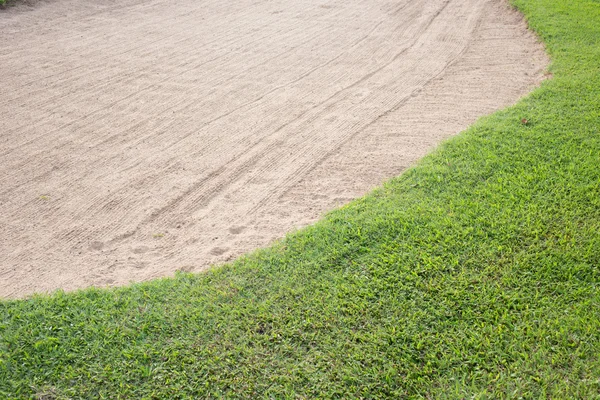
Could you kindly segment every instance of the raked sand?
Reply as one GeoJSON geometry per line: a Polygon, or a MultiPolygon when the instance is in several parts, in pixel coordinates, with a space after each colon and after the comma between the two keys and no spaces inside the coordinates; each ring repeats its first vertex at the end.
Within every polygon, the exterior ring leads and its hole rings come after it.
{"type": "Polygon", "coordinates": [[[398,174],[445,139],[461,131],[481,116],[513,103],[541,82],[548,60],[541,46],[518,13],[503,0],[107,0],[56,0],[0,9],[0,298],[18,298],[37,292],[117,285],[171,275],[177,270],[199,271],[262,246],[318,219],[323,213],[364,194],[387,179],[398,174]]]}

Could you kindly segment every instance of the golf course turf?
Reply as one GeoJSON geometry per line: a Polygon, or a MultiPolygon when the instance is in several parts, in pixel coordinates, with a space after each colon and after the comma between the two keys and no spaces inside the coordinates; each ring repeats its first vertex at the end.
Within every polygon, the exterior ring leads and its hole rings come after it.
{"type": "Polygon", "coordinates": [[[91,289],[0,303],[0,398],[158,398],[596,398],[600,396],[600,60],[600,3],[596,0],[514,0],[551,54],[550,80],[516,105],[484,119],[369,195],[331,213],[319,223],[295,233],[275,245],[203,274],[189,274],[113,289],[91,289]]]}

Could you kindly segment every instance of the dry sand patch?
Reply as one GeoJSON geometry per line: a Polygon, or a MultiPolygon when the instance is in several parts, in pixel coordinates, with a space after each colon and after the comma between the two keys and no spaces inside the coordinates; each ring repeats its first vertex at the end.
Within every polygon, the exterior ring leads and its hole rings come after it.
{"type": "Polygon", "coordinates": [[[509,105],[540,82],[548,58],[519,15],[502,0],[248,0],[229,2],[209,0],[56,1],[0,11],[0,208],[0,297],[20,297],[36,292],[122,284],[170,275],[178,269],[197,271],[266,244],[289,231],[315,221],[322,213],[361,195],[413,163],[441,141],[467,127],[478,117],[509,105]]]}

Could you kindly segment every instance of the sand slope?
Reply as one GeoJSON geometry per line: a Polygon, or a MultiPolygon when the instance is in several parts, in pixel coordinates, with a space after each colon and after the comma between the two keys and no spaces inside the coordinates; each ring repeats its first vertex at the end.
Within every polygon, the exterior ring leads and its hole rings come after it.
{"type": "Polygon", "coordinates": [[[387,178],[396,175],[444,139],[468,126],[478,117],[512,103],[540,82],[547,61],[543,51],[520,17],[502,0],[217,0],[140,1],[59,0],[0,11],[0,297],[21,297],[34,292],[123,284],[172,274],[178,269],[197,271],[264,245],[291,230],[315,221],[322,213],[363,194],[387,178]]]}

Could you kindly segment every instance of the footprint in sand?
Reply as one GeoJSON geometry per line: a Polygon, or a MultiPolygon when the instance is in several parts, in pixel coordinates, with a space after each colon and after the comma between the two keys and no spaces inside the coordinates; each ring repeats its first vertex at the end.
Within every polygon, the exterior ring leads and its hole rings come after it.
{"type": "Polygon", "coordinates": [[[211,256],[212,255],[218,256],[223,254],[228,251],[228,248],[224,248],[216,247],[210,251],[211,256]]]}
{"type": "Polygon", "coordinates": [[[149,249],[149,247],[145,246],[140,246],[135,248],[131,251],[135,254],[141,254],[146,253],[149,249]]]}
{"type": "Polygon", "coordinates": [[[103,249],[104,245],[104,243],[100,241],[95,241],[91,242],[89,247],[91,250],[95,250],[98,251],[103,249]]]}
{"type": "Polygon", "coordinates": [[[236,235],[241,233],[247,228],[244,226],[239,226],[235,227],[230,227],[229,230],[230,233],[236,235]]]}

